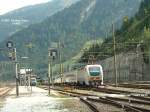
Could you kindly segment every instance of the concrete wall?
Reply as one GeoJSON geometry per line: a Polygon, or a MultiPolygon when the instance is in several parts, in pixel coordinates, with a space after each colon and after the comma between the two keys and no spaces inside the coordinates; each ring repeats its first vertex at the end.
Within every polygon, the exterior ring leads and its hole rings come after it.
{"type": "MultiPolygon", "coordinates": [[[[116,65],[117,63],[117,70],[118,78],[118,82],[126,82],[143,81],[150,81],[150,62],[149,64],[145,64],[144,59],[143,61],[143,56],[141,52],[142,51],[137,51],[139,52],[133,52],[123,53],[116,56],[117,58],[116,65]]],[[[103,67],[104,73],[104,81],[107,82],[115,82],[114,65],[114,59],[115,58],[111,57],[106,59],[102,61],[100,61],[100,62],[103,67]]]]}

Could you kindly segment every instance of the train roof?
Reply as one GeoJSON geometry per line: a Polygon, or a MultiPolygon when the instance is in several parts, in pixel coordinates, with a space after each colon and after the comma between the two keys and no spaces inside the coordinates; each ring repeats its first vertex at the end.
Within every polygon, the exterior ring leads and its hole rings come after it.
{"type": "Polygon", "coordinates": [[[99,64],[95,64],[91,65],[85,65],[88,67],[96,66],[103,67],[99,64]]]}

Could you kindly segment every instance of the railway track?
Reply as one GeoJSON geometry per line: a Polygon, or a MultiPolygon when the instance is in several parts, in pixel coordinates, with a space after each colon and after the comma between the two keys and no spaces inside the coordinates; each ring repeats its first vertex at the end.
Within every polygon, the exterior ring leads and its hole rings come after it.
{"type": "MultiPolygon", "coordinates": [[[[146,96],[144,97],[148,96],[147,97],[149,96],[150,98],[150,92],[147,92],[147,93],[143,91],[144,92],[140,91],[137,92],[133,91],[132,92],[128,90],[122,90],[124,89],[120,90],[122,89],[116,89],[112,88],[114,89],[105,87],[101,88],[96,88],[92,87],[94,88],[82,87],[75,87],[76,89],[83,90],[87,90],[87,91],[91,90],[95,92],[101,92],[111,94],[120,94],[129,95],[138,96],[136,95],[141,96],[146,96]]],[[[71,88],[73,87],[71,86],[67,86],[71,88]]],[[[59,86],[62,87],[64,86],[59,86]]]]}
{"type": "Polygon", "coordinates": [[[130,98],[131,97],[127,98],[123,98],[113,97],[107,97],[107,98],[112,100],[121,101],[134,104],[140,104],[149,105],[150,107],[150,101],[139,100],[130,98]]]}
{"type": "Polygon", "coordinates": [[[150,93],[146,93],[139,91],[141,92],[134,92],[123,90],[112,89],[104,88],[93,88],[89,89],[85,88],[77,88],[80,90],[91,90],[95,92],[98,92],[112,94],[118,94],[132,96],[141,96],[150,97],[150,93]]]}
{"type": "MultiPolygon", "coordinates": [[[[103,110],[101,111],[99,110],[97,106],[93,103],[96,103],[88,99],[90,97],[94,98],[98,98],[98,97],[91,95],[89,97],[89,94],[85,94],[87,95],[80,93],[78,93],[66,91],[59,90],[61,91],[58,90],[58,93],[69,96],[74,97],[78,97],[80,100],[81,101],[87,105],[93,112],[102,112],[103,111],[103,112],[106,112],[104,111],[103,110]]],[[[116,112],[121,112],[123,111],[119,111],[122,109],[118,109],[120,110],[118,111],[114,111],[116,112]]],[[[111,106],[107,107],[106,106],[104,107],[108,108],[111,106]]]]}
{"type": "Polygon", "coordinates": [[[89,98],[88,99],[88,100],[96,102],[100,102],[110,104],[119,108],[121,108],[126,112],[150,112],[150,109],[147,109],[135,106],[124,103],[119,102],[114,99],[113,100],[109,98],[105,97],[103,97],[105,98],[101,97],[97,99],[89,98]]]}
{"type": "Polygon", "coordinates": [[[91,89],[87,88],[80,88],[78,87],[79,90],[86,90],[87,91],[92,90],[94,92],[98,92],[112,94],[116,94],[125,95],[129,96],[133,98],[141,99],[145,100],[150,101],[150,93],[146,93],[142,92],[144,93],[140,92],[134,92],[122,90],[118,90],[105,88],[89,88],[91,89]]]}
{"type": "MultiPolygon", "coordinates": [[[[102,98],[104,97],[96,97],[96,98],[92,96],[88,96],[88,93],[86,96],[86,99],[87,97],[86,102],[89,101],[99,102],[103,103],[110,104],[124,110],[126,112],[150,112],[150,109],[140,107],[133,105],[134,103],[136,104],[140,104],[144,105],[142,104],[150,105],[150,102],[142,101],[131,100],[127,100],[119,98],[108,97],[102,98]],[[131,101],[130,102],[129,104],[125,103],[121,103],[123,102],[125,102],[123,101],[127,102],[131,101]],[[118,102],[121,101],[122,101],[122,102],[118,102]],[[117,101],[118,100],[120,101],[117,101]]],[[[69,93],[69,96],[77,97],[81,97],[81,94],[83,97],[83,94],[79,93],[77,93],[67,92],[66,94],[68,95],[69,93]]],[[[94,107],[96,108],[95,105],[94,107]]]]}
{"type": "Polygon", "coordinates": [[[112,97],[107,97],[107,99],[119,102],[119,103],[123,103],[131,106],[144,112],[150,112],[150,101],[139,100],[130,98],[131,97],[127,98],[118,98],[114,97],[116,98],[112,97]]]}
{"type": "Polygon", "coordinates": [[[150,93],[145,93],[140,91],[138,92],[133,92],[125,90],[121,90],[106,88],[94,88],[91,90],[98,92],[102,92],[112,94],[119,94],[132,95],[146,96],[150,96],[150,93]]]}
{"type": "Polygon", "coordinates": [[[3,96],[7,95],[7,93],[12,89],[9,87],[2,87],[4,88],[0,88],[0,97],[5,97],[3,96]]]}
{"type": "MultiPolygon", "coordinates": [[[[54,89],[54,90],[58,91],[58,93],[65,95],[74,97],[78,97],[80,100],[82,102],[88,106],[93,112],[100,112],[95,105],[90,102],[87,100],[87,96],[89,96],[88,94],[84,94],[72,92],[66,92],[62,90],[54,89]],[[86,95],[86,96],[85,97],[85,95],[86,95]],[[84,96],[84,97],[83,98],[83,96],[84,96]]],[[[91,96],[93,95],[89,95],[91,96]]],[[[46,89],[47,89],[47,88],[46,87],[46,89]]]]}
{"type": "MultiPolygon", "coordinates": [[[[105,88],[91,88],[90,90],[94,91],[97,92],[101,92],[111,94],[118,94],[131,95],[138,96],[136,95],[141,96],[150,96],[150,91],[149,93],[141,92],[143,91],[135,92],[134,91],[132,92],[127,90],[123,90],[115,89],[107,88],[103,87],[105,88]]],[[[81,89],[85,90],[89,90],[90,89],[84,88],[77,88],[79,89],[83,90],[81,89]]]]}
{"type": "Polygon", "coordinates": [[[118,86],[120,87],[131,88],[144,89],[150,89],[150,84],[132,84],[126,83],[128,84],[119,84],[118,86]]]}
{"type": "Polygon", "coordinates": [[[80,102],[81,101],[87,105],[93,112],[100,112],[95,105],[90,102],[86,99],[82,98],[80,98],[80,102]]]}
{"type": "Polygon", "coordinates": [[[150,101],[150,97],[148,97],[142,96],[144,97],[140,96],[131,95],[130,97],[137,99],[143,100],[146,101],[150,101]]]}
{"type": "MultiPolygon", "coordinates": [[[[99,112],[98,108],[97,108],[95,104],[94,106],[94,102],[107,104],[110,105],[114,106],[121,109],[122,110],[124,110],[124,112],[150,112],[150,109],[139,107],[141,106],[137,106],[133,105],[135,103],[139,105],[140,104],[150,105],[150,102],[146,101],[135,100],[127,99],[126,100],[124,99],[119,98],[105,97],[100,97],[93,95],[82,93],[73,92],[69,91],[65,91],[56,89],[53,89],[57,91],[61,94],[68,95],[73,97],[77,97],[81,99],[80,100],[86,104],[93,112],[99,112]],[[131,102],[129,103],[126,102],[131,102]],[[125,102],[127,103],[124,103],[125,102]]],[[[48,89],[47,87],[46,89],[48,89]]]]}

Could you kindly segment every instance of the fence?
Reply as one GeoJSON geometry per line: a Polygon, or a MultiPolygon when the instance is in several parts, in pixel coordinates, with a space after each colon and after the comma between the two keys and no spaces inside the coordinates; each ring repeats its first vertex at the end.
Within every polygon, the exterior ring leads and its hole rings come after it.
{"type": "Polygon", "coordinates": [[[8,84],[6,85],[11,84],[14,82],[15,82],[15,66],[13,62],[7,61],[0,61],[0,85],[5,85],[8,84]]]}

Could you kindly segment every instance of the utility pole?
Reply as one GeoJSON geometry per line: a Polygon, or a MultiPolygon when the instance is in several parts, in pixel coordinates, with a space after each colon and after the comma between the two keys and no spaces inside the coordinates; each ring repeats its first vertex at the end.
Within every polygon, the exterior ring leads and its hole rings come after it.
{"type": "Polygon", "coordinates": [[[51,77],[52,73],[51,75],[51,53],[49,49],[48,52],[48,80],[49,90],[48,94],[50,95],[50,89],[51,77]]]}
{"type": "Polygon", "coordinates": [[[59,55],[60,67],[60,73],[61,81],[61,85],[63,82],[63,70],[62,57],[61,46],[61,42],[59,41],[58,45],[59,55]]]}
{"type": "Polygon", "coordinates": [[[16,95],[19,96],[19,88],[18,85],[19,87],[18,79],[19,81],[18,72],[18,68],[17,55],[16,48],[13,49],[15,61],[15,66],[16,78],[16,95]]]}
{"type": "Polygon", "coordinates": [[[136,63],[135,68],[135,79],[133,80],[138,81],[139,80],[138,71],[139,67],[138,66],[142,64],[139,64],[139,58],[140,60],[139,55],[139,53],[140,43],[136,45],[136,56],[135,65],[136,63]]]}
{"type": "Polygon", "coordinates": [[[28,86],[31,91],[31,70],[32,69],[28,68],[28,86]]]}
{"type": "Polygon", "coordinates": [[[115,85],[117,88],[118,82],[118,78],[117,80],[118,74],[117,73],[117,69],[116,56],[116,41],[115,32],[114,23],[112,23],[112,29],[113,33],[112,31],[113,40],[113,44],[114,56],[114,69],[115,81],[115,85]]]}

